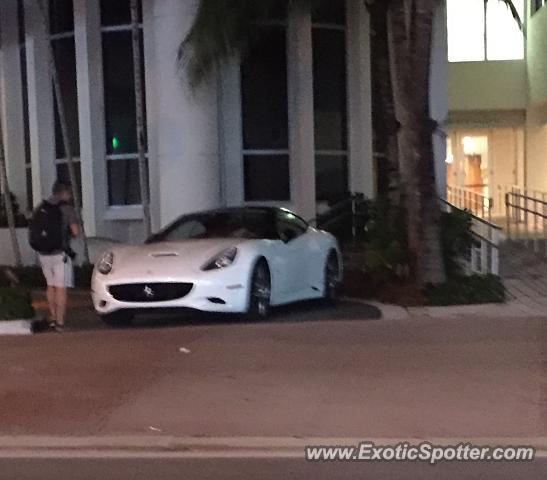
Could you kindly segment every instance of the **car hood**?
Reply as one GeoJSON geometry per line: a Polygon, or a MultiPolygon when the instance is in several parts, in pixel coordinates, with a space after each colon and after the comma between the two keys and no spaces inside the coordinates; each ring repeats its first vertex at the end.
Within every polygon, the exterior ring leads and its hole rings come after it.
{"type": "Polygon", "coordinates": [[[224,239],[209,239],[189,240],[177,242],[162,242],[132,246],[124,246],[113,249],[114,257],[113,269],[110,275],[111,279],[133,277],[148,277],[156,275],[164,277],[178,276],[198,271],[205,263],[224,250],[231,247],[237,246],[248,240],[242,239],[228,238],[224,239]]]}

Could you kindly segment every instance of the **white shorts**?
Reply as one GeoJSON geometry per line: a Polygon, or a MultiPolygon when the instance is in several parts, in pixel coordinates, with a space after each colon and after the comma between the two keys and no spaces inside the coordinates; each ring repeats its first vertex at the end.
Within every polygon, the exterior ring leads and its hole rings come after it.
{"type": "Polygon", "coordinates": [[[48,286],[59,288],[74,288],[74,275],[72,259],[63,253],[62,254],[50,255],[39,255],[40,264],[48,286]]]}

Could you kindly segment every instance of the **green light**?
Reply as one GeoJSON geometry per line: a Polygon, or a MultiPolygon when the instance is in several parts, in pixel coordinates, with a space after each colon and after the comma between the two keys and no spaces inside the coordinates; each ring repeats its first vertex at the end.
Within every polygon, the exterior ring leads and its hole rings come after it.
{"type": "Polygon", "coordinates": [[[117,137],[115,135],[112,139],[112,146],[115,151],[119,146],[119,141],[117,137]]]}

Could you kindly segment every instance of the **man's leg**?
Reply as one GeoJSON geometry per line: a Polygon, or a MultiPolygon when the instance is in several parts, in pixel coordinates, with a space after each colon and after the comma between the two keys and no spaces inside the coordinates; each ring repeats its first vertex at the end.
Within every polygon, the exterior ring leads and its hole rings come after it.
{"type": "Polygon", "coordinates": [[[58,326],[63,327],[65,323],[65,319],[67,299],[67,288],[56,288],[55,291],[56,319],[55,319],[58,326]]]}
{"type": "Polygon", "coordinates": [[[48,286],[47,289],[47,300],[50,317],[50,321],[55,322],[57,321],[57,306],[56,308],[57,301],[56,297],[57,297],[56,287],[48,286]]]}

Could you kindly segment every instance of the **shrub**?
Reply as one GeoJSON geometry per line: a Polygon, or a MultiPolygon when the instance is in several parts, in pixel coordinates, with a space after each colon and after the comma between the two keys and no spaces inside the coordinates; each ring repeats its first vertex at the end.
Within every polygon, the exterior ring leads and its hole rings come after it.
{"type": "Polygon", "coordinates": [[[459,210],[455,209],[450,212],[441,212],[441,243],[443,258],[447,276],[449,278],[463,275],[463,270],[461,260],[468,254],[472,246],[478,243],[472,234],[472,216],[470,212],[466,210],[459,210]]]}
{"type": "Polygon", "coordinates": [[[26,289],[19,287],[0,287],[0,320],[27,319],[34,317],[34,310],[32,306],[31,298],[29,293],[26,289]]]}
{"type": "MultiPolygon", "coordinates": [[[[443,260],[447,275],[447,282],[439,286],[426,288],[422,291],[412,290],[412,285],[408,281],[408,263],[407,232],[404,212],[402,208],[392,206],[387,200],[380,199],[369,203],[370,218],[365,230],[365,238],[362,244],[360,264],[365,275],[368,292],[378,298],[396,299],[398,291],[407,299],[397,300],[397,303],[417,304],[421,300],[430,305],[453,305],[501,302],[505,301],[505,289],[499,277],[489,275],[485,276],[477,275],[466,276],[463,267],[462,260],[466,258],[476,241],[472,233],[472,216],[469,211],[455,210],[441,213],[441,244],[443,260]],[[386,298],[385,291],[390,293],[386,298]]],[[[349,286],[349,291],[363,291],[349,286]]]]}
{"type": "Polygon", "coordinates": [[[505,288],[500,278],[494,275],[473,275],[467,276],[460,275],[449,278],[445,284],[437,286],[430,286],[423,291],[428,305],[438,306],[491,303],[504,303],[506,296],[505,288]]]}
{"type": "Polygon", "coordinates": [[[363,244],[364,269],[371,278],[378,282],[384,282],[393,279],[403,277],[407,271],[408,255],[405,222],[402,208],[392,206],[387,200],[381,199],[370,203],[369,210],[370,218],[365,228],[365,238],[363,244]]]}
{"type": "MultiPolygon", "coordinates": [[[[31,266],[27,267],[16,268],[10,267],[10,271],[17,277],[19,285],[30,289],[40,289],[45,288],[46,284],[41,268],[38,266],[31,266]]],[[[75,286],[78,288],[89,288],[91,284],[91,277],[93,269],[93,265],[85,265],[83,266],[76,266],[74,271],[75,279],[75,286]]],[[[0,286],[8,286],[12,283],[10,280],[2,269],[0,269],[0,286]]]]}

